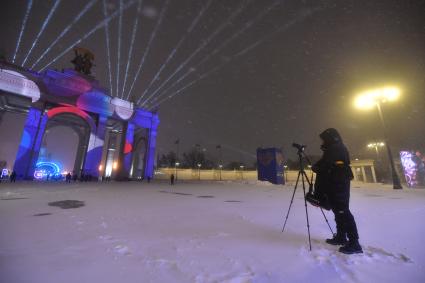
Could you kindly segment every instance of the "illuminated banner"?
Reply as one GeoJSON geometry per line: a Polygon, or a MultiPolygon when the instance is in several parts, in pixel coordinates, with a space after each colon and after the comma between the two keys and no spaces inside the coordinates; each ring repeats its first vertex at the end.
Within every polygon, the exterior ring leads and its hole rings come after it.
{"type": "Polygon", "coordinates": [[[32,102],[39,100],[40,96],[40,91],[37,85],[32,81],[28,79],[20,73],[13,71],[4,69],[0,69],[0,89],[4,91],[20,95],[31,98],[32,102]]]}
{"type": "Polygon", "coordinates": [[[259,148],[257,150],[257,154],[258,180],[263,181],[268,181],[274,184],[284,184],[283,172],[284,168],[283,156],[281,150],[276,148],[269,148],[265,149],[259,148]]]}
{"type": "Polygon", "coordinates": [[[419,151],[413,152],[405,151],[401,151],[400,154],[401,161],[403,168],[406,181],[409,187],[425,186],[425,157],[419,151]]]}

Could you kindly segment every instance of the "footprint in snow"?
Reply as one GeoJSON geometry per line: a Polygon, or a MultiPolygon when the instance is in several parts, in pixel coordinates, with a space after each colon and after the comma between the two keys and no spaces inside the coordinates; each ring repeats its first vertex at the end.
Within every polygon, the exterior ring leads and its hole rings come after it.
{"type": "Polygon", "coordinates": [[[317,240],[312,240],[312,251],[309,251],[307,246],[301,249],[301,255],[310,261],[314,261],[320,265],[329,265],[340,275],[341,279],[348,280],[355,280],[355,276],[351,268],[352,265],[367,264],[374,262],[387,262],[400,264],[401,263],[413,263],[413,261],[406,255],[400,253],[394,254],[383,249],[369,246],[363,246],[363,254],[347,255],[338,252],[339,247],[331,246],[317,240]]]}
{"type": "Polygon", "coordinates": [[[129,255],[131,254],[129,248],[127,246],[123,245],[118,245],[114,247],[114,252],[121,255],[129,255]]]}

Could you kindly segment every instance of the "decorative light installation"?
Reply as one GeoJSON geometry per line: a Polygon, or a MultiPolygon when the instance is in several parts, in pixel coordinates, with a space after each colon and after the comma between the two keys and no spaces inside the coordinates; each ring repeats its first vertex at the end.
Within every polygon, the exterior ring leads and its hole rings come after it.
{"type": "Polygon", "coordinates": [[[61,173],[60,167],[57,163],[48,161],[44,161],[40,162],[37,162],[35,171],[34,172],[34,178],[38,180],[40,180],[51,176],[53,178],[57,178],[61,176],[60,171],[61,173]]]}
{"type": "Polygon", "coordinates": [[[400,154],[401,164],[402,164],[406,181],[409,187],[413,187],[417,186],[424,185],[425,181],[425,175],[424,160],[418,157],[422,155],[418,152],[417,153],[406,151],[401,151],[400,154]]]}

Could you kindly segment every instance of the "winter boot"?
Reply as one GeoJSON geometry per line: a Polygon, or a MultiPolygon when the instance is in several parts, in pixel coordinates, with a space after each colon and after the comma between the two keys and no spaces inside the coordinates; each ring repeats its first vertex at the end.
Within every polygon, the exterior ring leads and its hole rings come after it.
{"type": "Polygon", "coordinates": [[[349,242],[342,247],[339,248],[339,252],[346,254],[354,254],[363,253],[362,248],[358,241],[359,240],[350,240],[349,242]]]}
{"type": "Polygon", "coordinates": [[[345,245],[347,244],[347,240],[345,235],[336,233],[338,234],[336,234],[333,235],[333,238],[329,239],[326,239],[326,243],[333,245],[345,245]]]}

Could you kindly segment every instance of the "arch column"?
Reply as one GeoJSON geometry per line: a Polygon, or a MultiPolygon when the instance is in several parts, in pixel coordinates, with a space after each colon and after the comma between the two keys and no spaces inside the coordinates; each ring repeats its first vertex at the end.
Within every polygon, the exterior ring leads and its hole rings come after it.
{"type": "Polygon", "coordinates": [[[48,119],[47,115],[44,114],[44,110],[36,109],[38,108],[31,107],[29,110],[22,134],[20,143],[15,161],[13,170],[15,171],[19,179],[33,179],[34,172],[36,164],[38,158],[42,140],[48,119]]]}
{"type": "Polygon", "coordinates": [[[352,166],[351,165],[352,174],[353,172],[354,181],[357,181],[358,177],[357,179],[357,174],[356,167],[352,166]]]}
{"type": "Polygon", "coordinates": [[[373,164],[371,167],[371,170],[374,184],[375,183],[377,183],[377,180],[374,166],[373,164]]]}
{"type": "Polygon", "coordinates": [[[131,174],[131,178],[133,178],[144,177],[144,165],[146,164],[145,160],[146,156],[146,139],[143,137],[139,137],[138,140],[136,136],[136,140],[133,142],[132,161],[132,165],[130,170],[131,174]],[[143,154],[143,158],[141,158],[142,152],[143,154]],[[142,171],[138,170],[142,169],[142,171]]]}
{"type": "Polygon", "coordinates": [[[361,166],[361,170],[363,179],[363,183],[364,181],[366,184],[367,180],[365,171],[364,166],[361,166]]]}
{"type": "MultiPolygon", "coordinates": [[[[89,174],[95,177],[99,177],[99,166],[101,163],[104,144],[106,128],[107,121],[107,117],[103,116],[99,116],[96,127],[91,129],[90,136],[83,168],[84,174],[89,174]]],[[[82,150],[81,148],[78,150],[82,150]]]]}
{"type": "Polygon", "coordinates": [[[127,122],[123,127],[123,131],[121,141],[120,147],[119,162],[119,173],[117,177],[118,180],[127,180],[131,177],[132,157],[134,140],[134,136],[135,124],[127,122]]]}
{"type": "Polygon", "coordinates": [[[156,145],[157,129],[159,122],[159,118],[158,120],[157,116],[153,116],[151,122],[151,126],[149,129],[148,139],[148,143],[145,164],[144,177],[147,178],[152,178],[154,175],[154,165],[155,153],[156,145]]]}
{"type": "Polygon", "coordinates": [[[84,160],[86,155],[89,136],[90,131],[86,130],[73,129],[78,133],[79,139],[75,160],[74,163],[73,173],[77,174],[78,177],[81,177],[81,171],[84,165],[84,160]]]}

